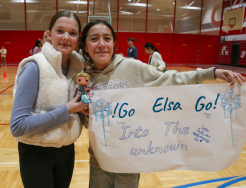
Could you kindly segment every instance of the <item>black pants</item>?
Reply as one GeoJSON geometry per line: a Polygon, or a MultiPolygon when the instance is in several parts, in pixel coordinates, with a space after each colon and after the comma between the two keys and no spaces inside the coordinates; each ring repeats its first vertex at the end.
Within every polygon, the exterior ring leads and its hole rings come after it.
{"type": "Polygon", "coordinates": [[[74,147],[74,143],[68,146],[64,146],[60,148],[48,147],[44,147],[24,144],[19,142],[18,145],[19,156],[20,168],[21,177],[25,188],[68,188],[70,184],[72,177],[74,166],[74,160],[75,156],[74,147]]]}

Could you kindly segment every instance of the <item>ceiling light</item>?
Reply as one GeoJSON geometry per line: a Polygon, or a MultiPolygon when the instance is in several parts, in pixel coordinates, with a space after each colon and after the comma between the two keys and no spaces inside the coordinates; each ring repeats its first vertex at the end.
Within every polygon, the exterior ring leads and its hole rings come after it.
{"type": "Polygon", "coordinates": [[[192,17],[184,17],[186,18],[182,18],[181,20],[185,20],[190,18],[192,17]]]}
{"type": "Polygon", "coordinates": [[[79,13],[87,13],[87,11],[72,11],[70,12],[79,13]]]}
{"type": "Polygon", "coordinates": [[[133,13],[125,11],[118,11],[122,14],[127,14],[128,15],[133,14],[133,13]]]}
{"type": "MultiPolygon", "coordinates": [[[[128,3],[125,5],[135,6],[146,7],[146,3],[128,3]]],[[[153,5],[148,5],[148,7],[152,6],[153,5]]]]}
{"type": "Polygon", "coordinates": [[[72,4],[87,4],[87,1],[68,1],[65,3],[72,4]]]}
{"type": "Polygon", "coordinates": [[[191,7],[186,6],[182,6],[179,8],[186,9],[190,9],[197,10],[201,10],[201,7],[195,7],[189,6],[191,7]]]}
{"type": "Polygon", "coordinates": [[[131,0],[127,0],[130,2],[131,2],[131,0]]]}
{"type": "Polygon", "coordinates": [[[174,2],[173,4],[175,4],[174,2]]]}
{"type": "Polygon", "coordinates": [[[122,9],[122,7],[119,8],[122,9]]]}
{"type": "Polygon", "coordinates": [[[163,17],[175,17],[172,15],[163,15],[163,17]]]}
{"type": "Polygon", "coordinates": [[[157,9],[157,11],[160,11],[160,9],[157,9]]]}
{"type": "MultiPolygon", "coordinates": [[[[12,0],[9,2],[16,3],[24,3],[24,0],[12,0]]],[[[35,0],[26,0],[26,3],[39,3],[39,1],[35,0]]]]}

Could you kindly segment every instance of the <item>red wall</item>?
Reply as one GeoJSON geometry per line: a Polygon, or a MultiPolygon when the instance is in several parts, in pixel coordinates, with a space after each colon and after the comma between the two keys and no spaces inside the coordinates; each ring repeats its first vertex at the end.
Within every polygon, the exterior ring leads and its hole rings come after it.
{"type": "MultiPolygon", "coordinates": [[[[219,52],[219,48],[220,36],[201,35],[181,34],[170,34],[148,33],[133,33],[119,32],[116,33],[117,37],[116,48],[116,53],[123,53],[126,57],[128,46],[127,41],[129,37],[134,37],[135,41],[134,45],[138,48],[138,59],[146,63],[147,63],[149,55],[144,53],[144,45],[148,42],[152,42],[162,55],[164,61],[168,64],[194,64],[198,65],[213,64],[217,64],[217,59],[219,52]]],[[[0,45],[4,45],[7,50],[7,64],[17,64],[24,58],[29,56],[30,49],[34,46],[37,39],[42,38],[43,31],[0,31],[0,45]]]]}
{"type": "Polygon", "coordinates": [[[30,56],[29,52],[35,44],[36,40],[40,39],[38,38],[42,39],[43,31],[0,31],[0,46],[4,45],[4,46],[7,50],[7,56],[6,58],[7,64],[17,64],[24,58],[30,56]]]}

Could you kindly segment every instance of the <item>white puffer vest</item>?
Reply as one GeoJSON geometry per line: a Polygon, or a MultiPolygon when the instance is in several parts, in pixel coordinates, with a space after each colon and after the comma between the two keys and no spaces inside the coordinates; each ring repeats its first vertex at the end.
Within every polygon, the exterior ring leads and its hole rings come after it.
{"type": "MultiPolygon", "coordinates": [[[[25,64],[31,61],[36,62],[39,68],[39,88],[36,100],[30,115],[35,115],[44,113],[55,109],[60,107],[65,104],[69,101],[74,98],[74,94],[76,86],[75,77],[77,73],[81,72],[84,67],[84,59],[77,53],[73,51],[69,58],[70,61],[69,70],[66,78],[62,73],[61,66],[62,58],[62,54],[55,49],[48,41],[43,45],[41,53],[39,53],[24,59],[20,62],[15,80],[15,83],[13,91],[13,95],[15,98],[15,92],[16,92],[18,76],[20,72],[23,68],[25,64]]],[[[43,132],[35,134],[20,136],[22,137],[16,137],[15,139],[20,142],[31,145],[36,145],[46,147],[60,147],[74,143],[81,133],[82,129],[81,123],[78,114],[71,114],[71,121],[63,124],[53,129],[43,132]]]]}

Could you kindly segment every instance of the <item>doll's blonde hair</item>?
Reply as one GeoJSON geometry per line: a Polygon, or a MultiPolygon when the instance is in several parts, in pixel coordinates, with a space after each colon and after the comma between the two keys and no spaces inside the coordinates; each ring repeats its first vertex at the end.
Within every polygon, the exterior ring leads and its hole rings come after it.
{"type": "Polygon", "coordinates": [[[90,79],[90,78],[89,74],[83,72],[76,74],[76,81],[78,77],[85,77],[90,79]]]}

